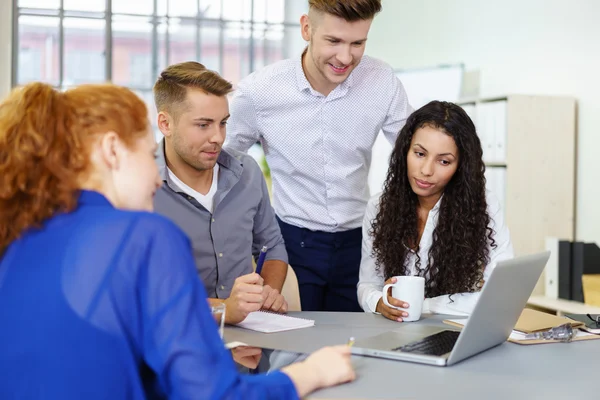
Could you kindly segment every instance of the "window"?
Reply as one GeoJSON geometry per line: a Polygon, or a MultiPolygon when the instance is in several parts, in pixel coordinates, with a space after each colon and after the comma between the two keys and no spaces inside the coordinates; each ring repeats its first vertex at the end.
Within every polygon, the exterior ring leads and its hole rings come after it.
{"type": "Polygon", "coordinates": [[[63,86],[70,86],[83,83],[97,82],[101,82],[105,80],[104,63],[104,54],[86,50],[69,51],[65,53],[65,71],[69,71],[65,75],[63,83],[63,86]]]}
{"type": "Polygon", "coordinates": [[[18,59],[12,61],[16,71],[13,86],[35,80],[47,82],[59,88],[66,88],[80,83],[110,81],[130,87],[146,100],[152,114],[154,110],[151,89],[161,70],[170,64],[190,60],[195,60],[216,71],[234,84],[254,70],[275,61],[297,55],[304,44],[299,31],[299,18],[307,9],[307,0],[12,0],[17,2],[17,22],[18,35],[13,39],[18,59]]]}
{"type": "Polygon", "coordinates": [[[42,68],[40,67],[42,64],[42,50],[37,48],[22,47],[20,54],[18,69],[21,77],[22,82],[27,82],[34,81],[42,79],[42,68]]]}
{"type": "Polygon", "coordinates": [[[125,80],[129,82],[136,87],[141,87],[145,86],[148,82],[152,82],[153,78],[151,74],[151,55],[147,53],[139,52],[141,53],[131,53],[129,60],[129,70],[127,76],[125,80]]]}

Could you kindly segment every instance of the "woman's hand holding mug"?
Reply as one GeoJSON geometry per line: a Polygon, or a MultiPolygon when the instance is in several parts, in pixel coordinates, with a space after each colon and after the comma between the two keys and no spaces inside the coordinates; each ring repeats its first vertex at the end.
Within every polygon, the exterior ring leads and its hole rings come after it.
{"type": "Polygon", "coordinates": [[[411,276],[397,276],[388,278],[382,291],[382,297],[377,304],[376,311],[385,316],[386,318],[400,322],[407,322],[416,321],[420,319],[424,298],[424,288],[425,280],[423,277],[411,276]]]}

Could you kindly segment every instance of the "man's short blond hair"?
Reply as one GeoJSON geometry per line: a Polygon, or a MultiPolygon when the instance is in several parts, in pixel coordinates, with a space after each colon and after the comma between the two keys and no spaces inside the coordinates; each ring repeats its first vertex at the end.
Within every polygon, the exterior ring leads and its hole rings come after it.
{"type": "Polygon", "coordinates": [[[232,84],[223,78],[216,72],[208,69],[203,65],[197,62],[190,61],[172,65],[163,70],[160,76],[153,87],[153,91],[156,107],[159,112],[165,111],[177,118],[179,108],[186,100],[188,89],[198,89],[210,94],[217,96],[225,96],[232,91],[232,84]]]}
{"type": "Polygon", "coordinates": [[[350,22],[373,19],[376,14],[381,11],[381,0],[308,0],[309,11],[316,11],[329,14],[343,19],[350,22]]]}

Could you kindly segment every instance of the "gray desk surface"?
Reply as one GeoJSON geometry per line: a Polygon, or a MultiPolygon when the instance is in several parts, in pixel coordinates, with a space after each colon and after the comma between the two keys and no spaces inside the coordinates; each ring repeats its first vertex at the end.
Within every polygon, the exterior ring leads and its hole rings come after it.
{"type": "MultiPolygon", "coordinates": [[[[578,394],[592,399],[597,396],[600,376],[600,339],[566,344],[560,343],[525,346],[508,342],[449,367],[439,367],[365,357],[352,357],[357,374],[357,380],[351,383],[319,391],[313,394],[312,398],[321,399],[343,398],[348,399],[434,399],[438,398],[455,399],[483,398],[488,399],[545,399],[571,398],[578,394]]],[[[420,324],[444,326],[441,321],[448,316],[424,315],[421,321],[414,323],[395,323],[378,315],[363,313],[342,313],[302,312],[289,314],[317,321],[314,327],[279,333],[265,334],[228,326],[225,331],[225,341],[240,341],[253,346],[304,353],[311,352],[323,346],[346,343],[350,336],[357,338],[369,336],[393,329],[411,329],[411,325],[420,324]]]]}

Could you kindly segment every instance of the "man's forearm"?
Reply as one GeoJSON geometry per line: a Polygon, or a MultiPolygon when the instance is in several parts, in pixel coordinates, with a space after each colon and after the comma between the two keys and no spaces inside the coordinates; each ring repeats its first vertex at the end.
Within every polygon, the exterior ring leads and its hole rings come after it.
{"type": "Polygon", "coordinates": [[[287,273],[288,264],[280,260],[269,260],[265,261],[261,272],[261,275],[264,280],[264,284],[269,286],[274,289],[276,289],[281,292],[287,273]]]}
{"type": "Polygon", "coordinates": [[[225,302],[225,299],[212,298],[208,298],[209,304],[211,307],[214,306],[222,304],[225,302]]]}
{"type": "MultiPolygon", "coordinates": [[[[226,299],[212,298],[208,298],[208,302],[210,307],[216,306],[219,305],[226,304],[226,299]]],[[[236,322],[231,322],[229,313],[228,313],[226,309],[225,316],[225,321],[223,321],[227,324],[231,324],[236,322]]]]}
{"type": "Polygon", "coordinates": [[[217,305],[225,304],[227,308],[226,307],[225,318],[225,324],[235,324],[241,321],[244,318],[240,318],[230,307],[232,306],[227,304],[227,299],[209,298],[208,300],[211,307],[217,305]]]}

